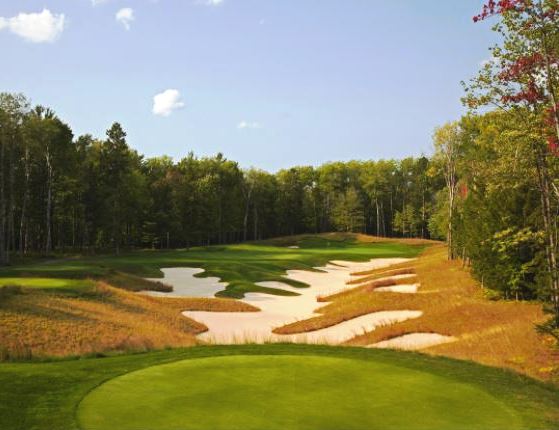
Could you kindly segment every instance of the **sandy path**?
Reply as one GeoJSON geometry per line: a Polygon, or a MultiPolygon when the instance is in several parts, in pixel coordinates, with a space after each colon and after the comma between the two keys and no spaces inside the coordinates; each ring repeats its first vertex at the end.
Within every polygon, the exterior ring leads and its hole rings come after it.
{"type": "Polygon", "coordinates": [[[435,333],[411,333],[404,335],[370,345],[367,347],[374,348],[386,348],[406,350],[417,350],[444,343],[455,341],[457,339],[452,336],[447,336],[435,333]]]}

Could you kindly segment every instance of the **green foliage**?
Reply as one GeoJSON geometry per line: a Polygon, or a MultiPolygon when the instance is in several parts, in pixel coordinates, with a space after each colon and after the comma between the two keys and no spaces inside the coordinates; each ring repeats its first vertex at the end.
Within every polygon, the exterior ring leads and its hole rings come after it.
{"type": "MultiPolygon", "coordinates": [[[[456,162],[456,190],[452,229],[454,254],[465,258],[484,287],[491,290],[487,295],[518,299],[540,299],[546,301],[550,300],[549,281],[545,264],[545,243],[541,218],[541,198],[535,190],[538,185],[537,172],[530,155],[531,147],[523,125],[518,123],[514,115],[500,112],[490,112],[483,115],[468,115],[461,120],[456,138],[460,143],[460,152],[456,162]]],[[[431,234],[435,237],[446,237],[449,217],[449,193],[445,190],[437,195],[435,210],[429,222],[431,234]]]]}
{"type": "Polygon", "coordinates": [[[440,190],[436,196],[436,202],[431,215],[429,219],[429,230],[433,239],[444,240],[446,239],[447,230],[448,222],[448,193],[444,190],[440,190]]]}
{"type": "Polygon", "coordinates": [[[415,237],[419,236],[420,232],[421,224],[422,220],[419,218],[418,214],[413,206],[407,206],[401,211],[397,211],[394,218],[394,230],[401,234],[405,237],[415,237]]]}
{"type": "Polygon", "coordinates": [[[480,244],[489,248],[490,261],[485,261],[485,265],[493,264],[490,273],[496,275],[486,279],[486,285],[494,289],[503,291],[506,297],[525,298],[531,298],[537,290],[535,279],[538,272],[541,267],[537,252],[542,246],[543,238],[541,233],[534,233],[528,228],[517,230],[510,228],[503,231],[495,233],[492,238],[480,244]]]}
{"type": "Polygon", "coordinates": [[[0,261],[7,264],[14,253],[79,251],[84,252],[130,249],[141,247],[161,249],[232,243],[294,234],[339,231],[364,232],[381,236],[429,236],[428,221],[440,180],[427,174],[431,163],[426,157],[395,160],[334,162],[317,167],[303,166],[281,170],[274,174],[255,169],[243,171],[236,162],[226,159],[222,154],[200,158],[191,153],[176,162],[166,156],[146,159],[128,146],[126,132],[118,122],[107,130],[104,140],[85,135],[74,139],[70,128],[49,109],[41,107],[32,108],[22,95],[3,94],[0,98],[0,149],[2,172],[0,179],[0,261]],[[397,212],[414,214],[413,228],[393,228],[397,212]]]}
{"type": "Polygon", "coordinates": [[[338,231],[355,232],[363,232],[365,225],[365,221],[363,205],[360,197],[354,188],[351,188],[343,194],[339,196],[334,204],[332,218],[333,223],[338,231]]]}

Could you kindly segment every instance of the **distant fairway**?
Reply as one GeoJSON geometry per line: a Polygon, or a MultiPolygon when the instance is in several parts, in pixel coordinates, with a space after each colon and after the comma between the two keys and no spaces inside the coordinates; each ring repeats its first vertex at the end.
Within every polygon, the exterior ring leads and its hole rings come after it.
{"type": "Polygon", "coordinates": [[[284,281],[295,287],[303,287],[307,285],[284,279],[285,271],[291,269],[311,270],[316,266],[323,266],[332,260],[367,261],[372,258],[415,257],[425,248],[425,244],[411,245],[394,241],[374,242],[363,241],[351,234],[336,233],[332,234],[295,236],[251,243],[191,248],[187,250],[156,251],[152,250],[129,252],[118,256],[110,255],[53,260],[0,268],[0,286],[10,283],[27,287],[60,289],[60,283],[66,281],[67,285],[83,284],[86,279],[104,280],[112,285],[132,290],[159,289],[157,285],[141,278],[162,278],[161,268],[188,267],[205,269],[199,277],[216,277],[229,285],[217,295],[227,297],[242,298],[245,293],[252,292],[293,295],[294,293],[279,289],[268,288],[255,284],[264,281],[284,281]],[[298,248],[289,248],[290,244],[298,248]]]}
{"type": "Polygon", "coordinates": [[[452,429],[522,429],[520,417],[511,407],[476,386],[420,371],[380,362],[317,356],[251,356],[241,355],[178,361],[171,364],[155,366],[116,378],[96,389],[84,399],[78,411],[78,419],[84,430],[133,430],[144,428],[155,430],[205,429],[452,429]]]}

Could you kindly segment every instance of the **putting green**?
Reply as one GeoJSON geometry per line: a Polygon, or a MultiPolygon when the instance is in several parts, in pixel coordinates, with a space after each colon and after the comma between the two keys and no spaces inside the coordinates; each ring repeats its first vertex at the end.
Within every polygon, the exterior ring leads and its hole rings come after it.
{"type": "Polygon", "coordinates": [[[524,427],[516,411],[501,400],[487,393],[477,385],[460,382],[424,371],[420,371],[372,360],[296,355],[238,355],[232,356],[190,359],[168,364],[154,366],[112,379],[90,392],[78,406],[78,421],[84,430],[132,429],[167,430],[206,429],[322,429],[455,429],[519,429],[524,427]]]}

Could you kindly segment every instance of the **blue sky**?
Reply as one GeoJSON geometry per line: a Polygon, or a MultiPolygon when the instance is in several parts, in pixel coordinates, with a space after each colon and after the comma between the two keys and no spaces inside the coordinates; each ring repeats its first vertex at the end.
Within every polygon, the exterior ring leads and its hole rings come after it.
{"type": "Polygon", "coordinates": [[[166,154],[179,158],[192,151],[201,156],[222,152],[245,167],[255,166],[274,171],[280,168],[338,160],[396,158],[430,152],[432,128],[462,115],[460,81],[473,77],[481,61],[489,57],[488,47],[495,42],[489,23],[473,24],[471,19],[483,2],[476,0],[100,0],[94,6],[92,0],[1,0],[0,11],[0,47],[4,59],[0,73],[0,91],[23,92],[35,103],[48,105],[72,126],[76,135],[88,132],[101,137],[114,120],[120,122],[128,132],[130,145],[148,156],[166,154]],[[18,14],[40,13],[46,8],[50,14],[46,22],[18,19],[18,14]],[[158,115],[153,112],[154,96],[168,90],[178,90],[161,97],[158,115]]]}

